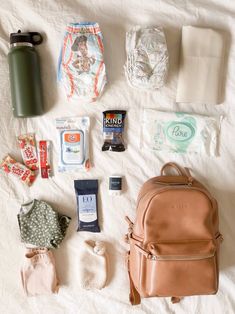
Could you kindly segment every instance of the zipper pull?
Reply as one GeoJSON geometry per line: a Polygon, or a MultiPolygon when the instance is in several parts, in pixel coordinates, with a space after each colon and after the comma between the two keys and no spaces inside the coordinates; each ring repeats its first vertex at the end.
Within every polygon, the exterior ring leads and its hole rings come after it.
{"type": "Polygon", "coordinates": [[[129,238],[129,234],[127,234],[129,233],[125,234],[124,241],[129,244],[130,243],[129,238]]]}
{"type": "Polygon", "coordinates": [[[190,168],[185,167],[184,169],[187,177],[188,179],[188,186],[192,186],[194,178],[192,177],[190,172],[189,169],[190,168]]]}
{"type": "Polygon", "coordinates": [[[191,177],[188,177],[188,186],[190,186],[190,188],[193,184],[193,177],[189,176],[191,177]]]}
{"type": "Polygon", "coordinates": [[[224,240],[224,239],[222,235],[222,234],[219,233],[217,237],[216,235],[216,240],[220,240],[221,244],[224,240]]]}
{"type": "Polygon", "coordinates": [[[128,232],[125,236],[125,242],[128,243],[129,243],[130,238],[132,237],[133,227],[134,223],[130,220],[128,216],[125,216],[125,220],[127,221],[128,225],[128,232]]]}

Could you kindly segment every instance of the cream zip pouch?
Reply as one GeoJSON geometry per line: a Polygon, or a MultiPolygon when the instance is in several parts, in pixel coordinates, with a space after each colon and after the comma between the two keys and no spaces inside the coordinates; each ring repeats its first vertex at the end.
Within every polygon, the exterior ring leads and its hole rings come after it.
{"type": "Polygon", "coordinates": [[[194,153],[205,154],[209,156],[214,156],[218,155],[218,138],[220,131],[220,127],[222,116],[214,117],[192,114],[177,112],[164,112],[151,109],[145,109],[144,111],[142,124],[141,145],[143,148],[155,151],[161,151],[179,153],[194,153]]]}

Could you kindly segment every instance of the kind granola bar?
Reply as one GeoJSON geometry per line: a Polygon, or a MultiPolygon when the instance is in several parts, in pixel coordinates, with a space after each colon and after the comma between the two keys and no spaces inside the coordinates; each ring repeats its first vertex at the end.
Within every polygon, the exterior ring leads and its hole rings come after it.
{"type": "Polygon", "coordinates": [[[113,151],[120,152],[125,151],[125,147],[123,137],[124,126],[124,122],[126,114],[126,111],[122,110],[111,110],[103,112],[103,131],[104,143],[102,149],[102,151],[113,151]]]}
{"type": "Polygon", "coordinates": [[[36,146],[35,137],[33,133],[29,133],[29,134],[20,135],[18,138],[19,148],[20,146],[22,158],[25,165],[32,170],[37,170],[38,168],[38,160],[36,146]]]}
{"type": "Polygon", "coordinates": [[[18,162],[11,157],[12,156],[7,155],[0,164],[0,169],[1,169],[6,173],[10,175],[12,175],[16,177],[29,186],[33,183],[36,177],[33,171],[29,169],[24,165],[18,162]]]}

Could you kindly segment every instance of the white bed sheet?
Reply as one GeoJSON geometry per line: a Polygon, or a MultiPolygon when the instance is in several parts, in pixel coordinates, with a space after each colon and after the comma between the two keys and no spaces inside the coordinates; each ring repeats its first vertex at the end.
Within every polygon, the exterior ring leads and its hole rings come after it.
{"type": "Polygon", "coordinates": [[[20,160],[20,153],[16,146],[16,136],[25,132],[35,132],[38,139],[49,139],[53,141],[53,164],[56,175],[49,180],[42,181],[39,177],[30,189],[13,179],[8,178],[4,173],[0,176],[0,313],[14,314],[41,313],[47,314],[78,313],[84,314],[103,313],[111,314],[116,313],[234,313],[235,309],[235,156],[234,136],[235,132],[235,1],[205,0],[186,1],[182,0],[126,0],[86,0],[82,1],[68,0],[1,0],[0,9],[0,159],[8,153],[20,160]],[[218,200],[220,212],[220,228],[225,240],[221,249],[221,262],[220,289],[216,296],[198,296],[185,298],[181,303],[173,305],[168,298],[143,299],[141,306],[131,307],[128,300],[129,286],[124,258],[127,246],[123,240],[127,227],[123,217],[127,214],[134,220],[136,199],[139,189],[146,179],[159,174],[160,168],[166,161],[175,161],[192,169],[195,177],[205,183],[218,200]],[[34,297],[26,298],[22,290],[19,272],[24,253],[24,245],[20,243],[20,239],[16,215],[22,202],[34,198],[42,199],[53,205],[55,209],[72,217],[72,221],[65,240],[55,253],[58,275],[62,285],[58,295],[34,297]],[[218,106],[181,104],[175,104],[181,31],[182,25],[193,25],[213,27],[225,30],[227,34],[227,42],[225,75],[225,99],[223,104],[218,106]],[[104,36],[105,56],[108,78],[108,84],[101,99],[95,103],[86,105],[67,102],[64,94],[59,88],[56,81],[57,61],[66,22],[97,21],[100,25],[104,36]],[[220,157],[215,158],[193,155],[155,154],[140,150],[139,144],[141,112],[141,108],[156,108],[166,110],[181,110],[211,115],[222,113],[225,117],[222,124],[220,142],[220,157]],[[38,49],[41,60],[45,107],[47,111],[43,116],[31,119],[16,119],[12,118],[7,59],[9,34],[19,29],[44,32],[45,41],[38,49]],[[125,61],[125,32],[135,24],[146,25],[162,25],[165,29],[170,57],[170,71],[166,86],[159,91],[149,92],[134,90],[129,87],[124,76],[123,65],[125,61]],[[91,143],[91,154],[94,167],[88,174],[72,173],[59,174],[56,169],[58,150],[55,126],[55,117],[88,115],[92,118],[91,143]],[[78,287],[77,272],[79,265],[79,249],[85,239],[101,239],[107,242],[110,261],[110,268],[108,286],[100,291],[83,291],[78,287]],[[77,233],[76,201],[72,180],[80,178],[99,178],[99,211],[102,234],[77,233]],[[122,153],[101,152],[102,140],[102,111],[115,108],[127,110],[126,139],[128,150],[122,153]],[[114,173],[124,174],[126,181],[125,192],[121,198],[111,198],[108,194],[108,176],[114,173]]]}

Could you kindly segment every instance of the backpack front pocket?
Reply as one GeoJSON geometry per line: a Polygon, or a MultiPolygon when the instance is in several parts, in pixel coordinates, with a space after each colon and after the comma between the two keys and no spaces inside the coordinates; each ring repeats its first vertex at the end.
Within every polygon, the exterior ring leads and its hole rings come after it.
{"type": "Polygon", "coordinates": [[[216,252],[217,248],[214,240],[186,240],[188,241],[173,242],[149,243],[147,247],[149,252],[149,254],[144,258],[142,267],[146,268],[146,276],[140,278],[140,286],[144,287],[148,296],[179,296],[194,295],[213,294],[217,292],[218,286],[218,278],[217,259],[216,252]]]}

